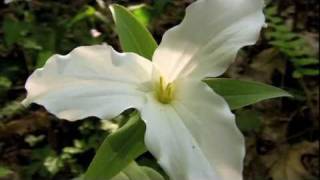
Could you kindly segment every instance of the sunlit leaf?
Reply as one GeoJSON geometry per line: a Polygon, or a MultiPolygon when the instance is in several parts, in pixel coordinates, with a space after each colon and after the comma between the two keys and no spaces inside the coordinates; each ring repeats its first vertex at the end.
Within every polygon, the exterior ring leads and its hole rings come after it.
{"type": "Polygon", "coordinates": [[[44,51],[40,51],[38,54],[36,66],[38,68],[43,67],[46,62],[49,58],[51,56],[54,54],[52,51],[48,50],[42,50],[44,51]]]}
{"type": "Polygon", "coordinates": [[[140,166],[135,162],[133,162],[131,163],[117,175],[110,180],[164,180],[164,179],[159,173],[152,169],[147,167],[140,166]]]}
{"type": "Polygon", "coordinates": [[[3,178],[7,176],[13,172],[9,169],[5,167],[0,166],[0,178],[2,178],[3,176],[3,178]]]}
{"type": "Polygon", "coordinates": [[[115,22],[116,28],[117,33],[118,33],[122,49],[126,52],[134,52],[145,57],[149,59],[151,59],[154,52],[157,47],[157,43],[156,42],[148,30],[136,19],[132,13],[128,11],[125,7],[118,5],[111,5],[110,8],[115,22]]]}
{"type": "Polygon", "coordinates": [[[159,173],[153,169],[145,166],[143,166],[141,167],[143,171],[147,174],[150,179],[151,180],[164,180],[164,177],[159,173]]]}
{"type": "Polygon", "coordinates": [[[94,15],[96,11],[94,7],[90,6],[87,6],[85,10],[81,11],[73,17],[67,25],[66,24],[67,28],[68,28],[72,27],[74,24],[86,18],[90,17],[94,15]]]}
{"type": "Polygon", "coordinates": [[[260,101],[272,98],[281,97],[291,97],[291,95],[285,91],[279,88],[264,84],[258,82],[238,80],[222,78],[209,78],[204,80],[213,90],[219,94],[224,97],[224,98],[228,103],[231,109],[237,109],[249,105],[256,103],[260,101]]]}
{"type": "Polygon", "coordinates": [[[315,76],[319,75],[320,72],[319,69],[305,68],[300,68],[296,70],[295,70],[293,74],[293,77],[296,78],[302,78],[304,75],[315,76]]]}
{"type": "Polygon", "coordinates": [[[311,58],[303,58],[295,60],[294,59],[294,64],[300,66],[312,65],[319,64],[319,59],[313,58],[309,57],[311,58]]]}
{"type": "Polygon", "coordinates": [[[130,6],[129,9],[135,17],[138,20],[146,27],[148,26],[150,22],[152,17],[151,16],[150,6],[149,8],[147,5],[143,4],[140,5],[130,6]]]}
{"type": "Polygon", "coordinates": [[[117,174],[131,162],[140,155],[146,151],[144,143],[144,137],[145,127],[144,123],[140,119],[139,113],[134,113],[130,118],[127,123],[114,133],[107,137],[99,148],[85,175],[85,180],[92,180],[109,179],[117,174]]]}

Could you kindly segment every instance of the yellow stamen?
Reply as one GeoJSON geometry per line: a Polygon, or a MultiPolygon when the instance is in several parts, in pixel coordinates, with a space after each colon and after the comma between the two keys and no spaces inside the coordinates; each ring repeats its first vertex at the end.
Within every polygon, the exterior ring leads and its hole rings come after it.
{"type": "Polygon", "coordinates": [[[160,77],[159,82],[160,83],[156,85],[156,96],[159,101],[164,104],[168,104],[172,101],[174,94],[174,88],[172,83],[169,83],[167,84],[162,77],[160,77]]]}

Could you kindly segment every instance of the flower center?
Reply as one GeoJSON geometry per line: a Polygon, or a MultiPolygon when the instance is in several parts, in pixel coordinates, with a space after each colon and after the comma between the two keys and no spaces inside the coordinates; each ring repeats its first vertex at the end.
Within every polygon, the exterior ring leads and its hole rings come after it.
{"type": "Polygon", "coordinates": [[[172,101],[174,94],[174,87],[172,83],[166,83],[163,78],[164,77],[160,77],[159,83],[156,84],[156,89],[155,93],[156,97],[159,101],[160,102],[164,104],[168,104],[172,101]]]}

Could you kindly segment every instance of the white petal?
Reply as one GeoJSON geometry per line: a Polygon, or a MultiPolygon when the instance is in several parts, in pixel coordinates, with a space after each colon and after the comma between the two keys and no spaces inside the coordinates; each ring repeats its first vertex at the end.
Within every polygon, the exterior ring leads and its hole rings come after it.
{"type": "Polygon", "coordinates": [[[159,104],[150,94],[147,106],[142,109],[142,118],[145,122],[147,128],[145,138],[145,142],[148,149],[158,160],[159,163],[173,180],[242,180],[242,164],[245,152],[244,147],[244,138],[236,126],[234,116],[230,111],[228,106],[224,100],[213,92],[207,85],[200,82],[182,82],[176,83],[177,90],[175,99],[172,105],[167,105],[159,104]]]}
{"type": "Polygon", "coordinates": [[[264,5],[262,0],[199,0],[187,7],[186,16],[181,24],[173,28],[166,32],[159,47],[156,51],[153,58],[156,65],[164,76],[171,82],[178,77],[190,76],[193,78],[200,79],[209,75],[215,77],[221,75],[228,67],[235,57],[237,52],[241,47],[254,44],[257,40],[261,29],[264,24],[265,20],[262,10],[264,5]]]}
{"type": "Polygon", "coordinates": [[[61,118],[69,120],[75,120],[84,118],[90,116],[94,116],[102,118],[111,118],[119,114],[124,110],[131,107],[139,107],[144,103],[145,99],[144,93],[140,89],[143,83],[150,80],[151,76],[152,66],[151,62],[135,54],[129,53],[119,53],[113,50],[110,46],[104,45],[96,45],[94,46],[86,46],[77,48],[65,56],[59,55],[55,55],[50,58],[44,67],[35,71],[28,79],[25,86],[28,92],[27,97],[24,101],[25,105],[34,102],[45,106],[47,110],[61,118]]]}

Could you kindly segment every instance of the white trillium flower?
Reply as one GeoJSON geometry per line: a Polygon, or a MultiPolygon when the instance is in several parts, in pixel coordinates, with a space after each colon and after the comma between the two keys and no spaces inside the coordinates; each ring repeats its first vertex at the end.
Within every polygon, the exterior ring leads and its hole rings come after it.
{"type": "Polygon", "coordinates": [[[135,108],[140,111],[142,118],[146,125],[145,143],[147,148],[157,159],[159,163],[172,180],[242,180],[243,157],[245,153],[244,138],[236,126],[234,116],[225,100],[206,85],[202,80],[206,77],[216,77],[225,72],[241,47],[254,44],[257,40],[261,29],[265,22],[265,18],[262,11],[264,6],[263,0],[198,0],[187,8],[185,17],[181,24],[167,31],[164,36],[151,61],[133,53],[119,53],[107,45],[86,46],[77,48],[67,55],[55,55],[50,58],[43,68],[37,70],[27,79],[26,87],[28,94],[23,103],[27,104],[34,102],[43,105],[48,110],[60,118],[73,121],[90,116],[94,116],[105,119],[115,117],[128,108],[135,108]]]}

